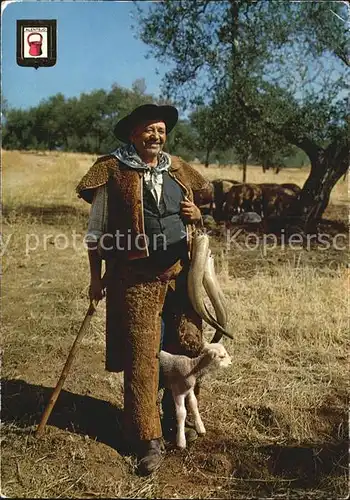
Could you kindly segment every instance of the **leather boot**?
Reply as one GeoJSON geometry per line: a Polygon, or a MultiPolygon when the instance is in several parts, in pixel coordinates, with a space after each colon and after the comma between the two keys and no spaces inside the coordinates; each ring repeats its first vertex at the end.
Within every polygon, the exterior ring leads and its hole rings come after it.
{"type": "Polygon", "coordinates": [[[164,457],[165,452],[164,447],[162,442],[162,438],[158,438],[145,442],[143,446],[143,451],[140,455],[137,467],[137,473],[142,476],[146,476],[151,474],[155,472],[159,467],[164,457]]]}

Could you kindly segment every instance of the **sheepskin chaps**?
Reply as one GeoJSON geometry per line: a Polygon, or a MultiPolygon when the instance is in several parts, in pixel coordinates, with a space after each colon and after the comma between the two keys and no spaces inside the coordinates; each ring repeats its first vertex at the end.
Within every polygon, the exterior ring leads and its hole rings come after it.
{"type": "Polygon", "coordinates": [[[180,260],[164,271],[160,272],[148,263],[148,258],[117,266],[117,262],[107,262],[107,266],[113,266],[113,270],[108,270],[106,320],[106,370],[116,372],[124,370],[124,400],[125,430],[129,436],[137,435],[141,440],[155,439],[162,435],[157,398],[159,382],[158,355],[161,343],[161,315],[166,321],[166,333],[162,347],[175,354],[185,354],[191,357],[197,356],[202,348],[202,320],[193,309],[189,301],[186,288],[188,263],[180,260]]]}

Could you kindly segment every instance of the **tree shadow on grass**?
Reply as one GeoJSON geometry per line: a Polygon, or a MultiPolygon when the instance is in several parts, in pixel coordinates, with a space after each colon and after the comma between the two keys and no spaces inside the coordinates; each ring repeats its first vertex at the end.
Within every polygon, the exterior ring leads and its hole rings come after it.
{"type": "MultiPolygon", "coordinates": [[[[87,435],[92,439],[105,444],[113,448],[120,454],[124,454],[128,452],[125,445],[121,424],[122,420],[123,410],[106,401],[88,396],[76,394],[62,390],[49,418],[47,424],[80,435],[87,435]]],[[[30,426],[37,426],[40,422],[46,406],[53,392],[51,388],[30,384],[23,380],[15,379],[2,379],[2,394],[1,421],[5,424],[12,424],[20,428],[24,429],[30,426]]]]}

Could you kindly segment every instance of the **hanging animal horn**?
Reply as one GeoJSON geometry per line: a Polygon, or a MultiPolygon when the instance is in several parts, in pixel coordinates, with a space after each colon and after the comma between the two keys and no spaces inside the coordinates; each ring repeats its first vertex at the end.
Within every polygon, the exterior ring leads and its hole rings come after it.
{"type": "Polygon", "coordinates": [[[213,277],[215,274],[214,268],[209,259],[209,237],[204,233],[196,233],[193,238],[192,249],[192,258],[188,276],[188,289],[189,297],[193,307],[199,316],[211,326],[216,329],[216,337],[224,335],[232,339],[232,334],[226,330],[227,315],[222,302],[222,292],[218,292],[213,277]],[[204,292],[203,285],[204,281],[208,290],[207,292],[213,304],[217,319],[209,311],[204,301],[204,292]]]}
{"type": "MultiPolygon", "coordinates": [[[[215,271],[214,262],[214,258],[209,249],[209,251],[204,272],[203,284],[206,292],[214,308],[216,317],[219,324],[226,330],[227,324],[227,312],[224,295],[221,288],[216,276],[215,271]]],[[[216,343],[220,341],[223,335],[220,330],[216,330],[216,332],[211,342],[212,343],[216,343]]]]}

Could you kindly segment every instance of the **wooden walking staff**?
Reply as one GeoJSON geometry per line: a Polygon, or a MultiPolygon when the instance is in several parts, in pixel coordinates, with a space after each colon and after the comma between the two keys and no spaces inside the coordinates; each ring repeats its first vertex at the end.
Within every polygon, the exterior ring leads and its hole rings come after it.
{"type": "MultiPolygon", "coordinates": [[[[96,310],[99,301],[91,300],[87,311],[78,333],[70,351],[60,377],[56,386],[53,392],[49,402],[46,407],[39,425],[35,433],[35,437],[39,438],[42,434],[44,429],[60,393],[68,374],[77,350],[81,342],[83,337],[87,330],[91,321],[91,319],[96,310]]],[[[102,279],[104,283],[106,279],[106,272],[102,279]]]]}

